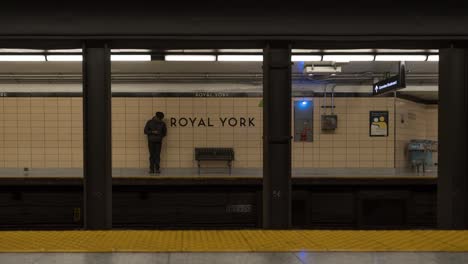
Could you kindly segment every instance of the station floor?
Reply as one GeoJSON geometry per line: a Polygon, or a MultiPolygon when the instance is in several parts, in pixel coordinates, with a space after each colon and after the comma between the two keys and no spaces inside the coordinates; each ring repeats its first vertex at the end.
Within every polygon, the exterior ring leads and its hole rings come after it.
{"type": "MultiPolygon", "coordinates": [[[[425,173],[405,170],[405,171],[396,170],[391,168],[387,169],[371,169],[347,168],[340,169],[324,168],[293,168],[292,173],[292,177],[409,177],[426,176],[428,177],[437,176],[437,172],[434,168],[427,171],[425,173]]],[[[150,175],[147,169],[114,168],[112,172],[114,177],[134,177],[149,176],[172,177],[204,177],[208,176],[237,177],[262,177],[262,170],[259,168],[234,168],[230,176],[226,168],[203,168],[200,175],[196,168],[191,169],[181,169],[163,168],[161,174],[155,175],[150,175]]],[[[0,177],[78,177],[83,177],[83,169],[62,168],[52,169],[35,169],[3,168],[0,171],[0,177]]]]}
{"type": "Polygon", "coordinates": [[[107,263],[111,264],[118,263],[262,263],[331,263],[368,264],[393,263],[468,263],[468,231],[320,231],[300,230],[278,231],[255,230],[227,231],[219,230],[215,231],[8,231],[0,232],[0,264],[17,263],[107,263]]]}
{"type": "Polygon", "coordinates": [[[386,253],[364,252],[357,253],[341,252],[298,252],[296,253],[30,253],[24,254],[12,253],[0,253],[0,263],[5,264],[99,264],[209,264],[213,263],[220,264],[307,264],[464,264],[468,263],[468,253],[412,252],[390,252],[386,253]]]}

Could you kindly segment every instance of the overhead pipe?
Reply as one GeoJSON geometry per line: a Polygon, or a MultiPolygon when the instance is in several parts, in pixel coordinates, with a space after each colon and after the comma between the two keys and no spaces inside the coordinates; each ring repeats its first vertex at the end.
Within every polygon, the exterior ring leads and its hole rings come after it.
{"type": "MultiPolygon", "coordinates": [[[[261,73],[208,73],[117,73],[112,75],[112,81],[133,81],[137,82],[154,81],[204,81],[208,80],[213,81],[261,81],[263,77],[261,73]]],[[[0,81],[13,81],[17,82],[26,81],[30,82],[34,81],[43,82],[43,81],[54,82],[66,81],[73,82],[80,82],[82,78],[81,74],[77,73],[69,73],[65,74],[59,73],[49,73],[45,74],[31,73],[11,74],[13,73],[0,73],[0,81]]],[[[334,76],[330,76],[319,81],[326,81],[330,82],[335,81],[364,81],[373,82],[375,78],[382,78],[384,74],[375,74],[350,73],[346,74],[339,74],[334,76]]],[[[433,73],[429,74],[416,74],[407,74],[407,80],[412,81],[438,81],[438,74],[433,73]]],[[[301,73],[296,73],[291,75],[294,80],[307,80],[314,81],[313,79],[309,79],[301,73]]]]}

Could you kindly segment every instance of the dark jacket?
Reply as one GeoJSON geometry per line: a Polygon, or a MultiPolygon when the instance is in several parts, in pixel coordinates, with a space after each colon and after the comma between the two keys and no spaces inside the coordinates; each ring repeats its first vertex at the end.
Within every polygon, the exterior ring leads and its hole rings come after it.
{"type": "Polygon", "coordinates": [[[153,142],[162,142],[162,139],[166,136],[167,132],[166,124],[161,120],[156,119],[158,118],[153,117],[152,119],[147,121],[146,126],[145,124],[144,132],[148,137],[148,141],[153,142]]]}

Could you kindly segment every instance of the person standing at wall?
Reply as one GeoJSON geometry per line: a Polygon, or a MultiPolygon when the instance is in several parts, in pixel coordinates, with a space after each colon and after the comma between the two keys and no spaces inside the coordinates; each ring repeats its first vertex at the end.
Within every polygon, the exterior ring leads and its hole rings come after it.
{"type": "Polygon", "coordinates": [[[144,133],[148,136],[148,145],[150,157],[149,158],[150,164],[150,168],[149,173],[160,173],[160,158],[161,148],[163,140],[167,133],[167,128],[165,123],[163,120],[165,115],[161,112],[156,112],[155,116],[151,119],[147,121],[144,129],[144,133]]]}

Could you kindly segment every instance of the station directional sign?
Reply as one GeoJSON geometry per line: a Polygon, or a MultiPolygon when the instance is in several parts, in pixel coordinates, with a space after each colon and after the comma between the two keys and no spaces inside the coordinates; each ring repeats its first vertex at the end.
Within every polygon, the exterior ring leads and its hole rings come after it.
{"type": "Polygon", "coordinates": [[[406,86],[405,84],[406,83],[402,80],[401,75],[396,75],[391,77],[390,77],[373,84],[373,95],[378,95],[383,94],[407,87],[406,86]]]}
{"type": "Polygon", "coordinates": [[[373,88],[372,91],[373,95],[378,95],[383,94],[401,89],[406,87],[406,67],[404,62],[400,62],[399,69],[399,74],[396,75],[385,79],[373,84],[373,88]]]}

